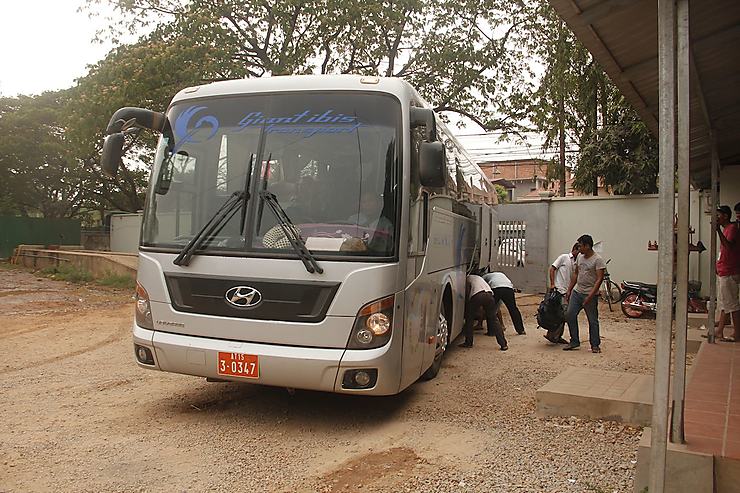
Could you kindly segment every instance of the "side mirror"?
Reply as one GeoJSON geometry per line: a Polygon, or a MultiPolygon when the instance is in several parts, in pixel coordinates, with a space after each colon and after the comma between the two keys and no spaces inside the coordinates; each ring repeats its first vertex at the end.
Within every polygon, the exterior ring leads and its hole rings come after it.
{"type": "Polygon", "coordinates": [[[444,187],[446,183],[445,154],[445,150],[444,145],[440,142],[423,142],[421,145],[419,171],[421,185],[425,187],[436,188],[444,187]]]}
{"type": "Polygon", "coordinates": [[[433,142],[437,140],[436,121],[433,110],[428,108],[410,107],[410,124],[411,128],[415,128],[419,126],[425,126],[426,130],[425,135],[425,140],[429,142],[433,142]]]}
{"type": "Polygon", "coordinates": [[[111,134],[124,131],[134,125],[159,132],[164,132],[166,127],[167,119],[163,113],[141,108],[131,107],[126,107],[118,109],[111,118],[106,129],[106,134],[111,134]]]}
{"type": "Polygon", "coordinates": [[[104,173],[111,178],[115,177],[118,169],[122,161],[124,141],[124,133],[113,133],[105,138],[102,151],[101,160],[101,167],[104,173]]]}

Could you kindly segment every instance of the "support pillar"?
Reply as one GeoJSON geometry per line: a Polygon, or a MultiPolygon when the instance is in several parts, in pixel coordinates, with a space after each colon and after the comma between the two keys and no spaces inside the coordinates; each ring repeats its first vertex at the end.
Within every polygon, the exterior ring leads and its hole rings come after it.
{"type": "Polygon", "coordinates": [[[686,356],[688,317],[689,235],[690,215],[689,153],[690,135],[690,95],[689,91],[690,77],[689,0],[677,0],[677,56],[676,60],[677,80],[677,161],[678,183],[677,230],[676,288],[675,345],[671,424],[671,443],[684,443],[684,406],[686,379],[686,356]]]}
{"type": "Polygon", "coordinates": [[[658,289],[657,298],[655,366],[652,419],[650,476],[649,493],[664,493],[668,429],[671,347],[674,252],[673,222],[675,198],[674,189],[675,185],[676,103],[676,53],[675,40],[676,18],[676,0],[658,0],[658,60],[659,82],[659,174],[658,289]]]}
{"type": "Polygon", "coordinates": [[[712,145],[711,156],[711,236],[709,254],[710,252],[710,293],[708,325],[708,343],[715,343],[715,327],[717,303],[717,280],[715,262],[717,258],[717,247],[718,240],[716,231],[717,227],[717,223],[716,210],[719,205],[719,161],[714,134],[712,134],[711,143],[712,145]]]}

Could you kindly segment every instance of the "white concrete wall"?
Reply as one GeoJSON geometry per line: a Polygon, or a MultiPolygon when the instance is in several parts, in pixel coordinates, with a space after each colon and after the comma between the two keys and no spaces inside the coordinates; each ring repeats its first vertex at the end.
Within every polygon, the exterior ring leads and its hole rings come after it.
{"type": "Polygon", "coordinates": [[[142,214],[119,214],[111,216],[110,247],[111,251],[115,252],[138,253],[138,249],[142,219],[142,214]]]}
{"type": "Polygon", "coordinates": [[[620,282],[624,279],[652,283],[657,282],[657,252],[647,250],[648,241],[657,241],[657,231],[658,199],[656,195],[625,197],[582,197],[553,199],[550,206],[549,251],[553,261],[561,253],[568,252],[579,236],[583,234],[590,234],[596,242],[602,241],[604,260],[612,259],[609,265],[609,271],[613,280],[620,282]]]}
{"type": "Polygon", "coordinates": [[[695,244],[700,240],[708,250],[701,253],[690,253],[689,272],[689,279],[702,281],[702,291],[705,296],[709,296],[709,280],[710,270],[714,266],[709,252],[711,237],[711,221],[712,209],[709,205],[709,194],[702,191],[691,193],[690,224],[694,229],[695,233],[692,240],[695,244]]]}
{"type": "MultiPolygon", "coordinates": [[[[590,234],[595,242],[602,241],[604,245],[604,259],[612,258],[609,268],[612,279],[618,282],[626,279],[653,283],[657,282],[657,252],[647,250],[647,241],[657,241],[658,231],[658,195],[644,195],[643,196],[552,198],[550,208],[549,251],[553,259],[560,253],[568,251],[580,234],[590,234]]],[[[714,262],[709,253],[711,238],[711,215],[713,211],[709,204],[709,191],[692,191],[690,205],[690,225],[696,230],[691,242],[702,241],[707,250],[702,253],[690,252],[689,279],[702,281],[702,295],[708,295],[710,269],[714,269],[714,262]]],[[[723,168],[720,175],[721,184],[720,203],[732,207],[740,200],[740,166],[723,168]]]]}

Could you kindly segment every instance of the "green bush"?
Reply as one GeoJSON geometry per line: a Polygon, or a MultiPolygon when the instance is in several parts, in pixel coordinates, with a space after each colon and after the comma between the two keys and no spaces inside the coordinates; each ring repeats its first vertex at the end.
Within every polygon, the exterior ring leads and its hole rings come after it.
{"type": "Polygon", "coordinates": [[[124,275],[116,274],[108,272],[105,276],[97,280],[97,284],[118,289],[128,289],[133,290],[135,287],[135,279],[128,275],[124,275]]]}
{"type": "Polygon", "coordinates": [[[21,265],[17,264],[13,264],[8,260],[0,260],[0,269],[11,270],[21,270],[25,268],[21,265]]]}
{"type": "Polygon", "coordinates": [[[59,280],[77,283],[82,283],[91,281],[93,278],[92,274],[88,271],[79,267],[67,263],[63,263],[56,266],[47,267],[41,270],[41,273],[54,279],[59,280]]]}

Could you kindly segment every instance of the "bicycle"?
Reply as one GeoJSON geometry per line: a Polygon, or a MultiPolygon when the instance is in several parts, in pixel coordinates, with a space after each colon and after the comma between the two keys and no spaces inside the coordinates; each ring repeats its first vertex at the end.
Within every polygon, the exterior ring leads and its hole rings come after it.
{"type": "MultiPolygon", "coordinates": [[[[619,285],[610,279],[610,275],[607,268],[605,268],[604,277],[600,291],[600,297],[609,304],[609,311],[613,311],[612,304],[616,304],[621,301],[622,293],[619,285]]],[[[608,264],[612,259],[608,259],[605,264],[608,264]]]]}

